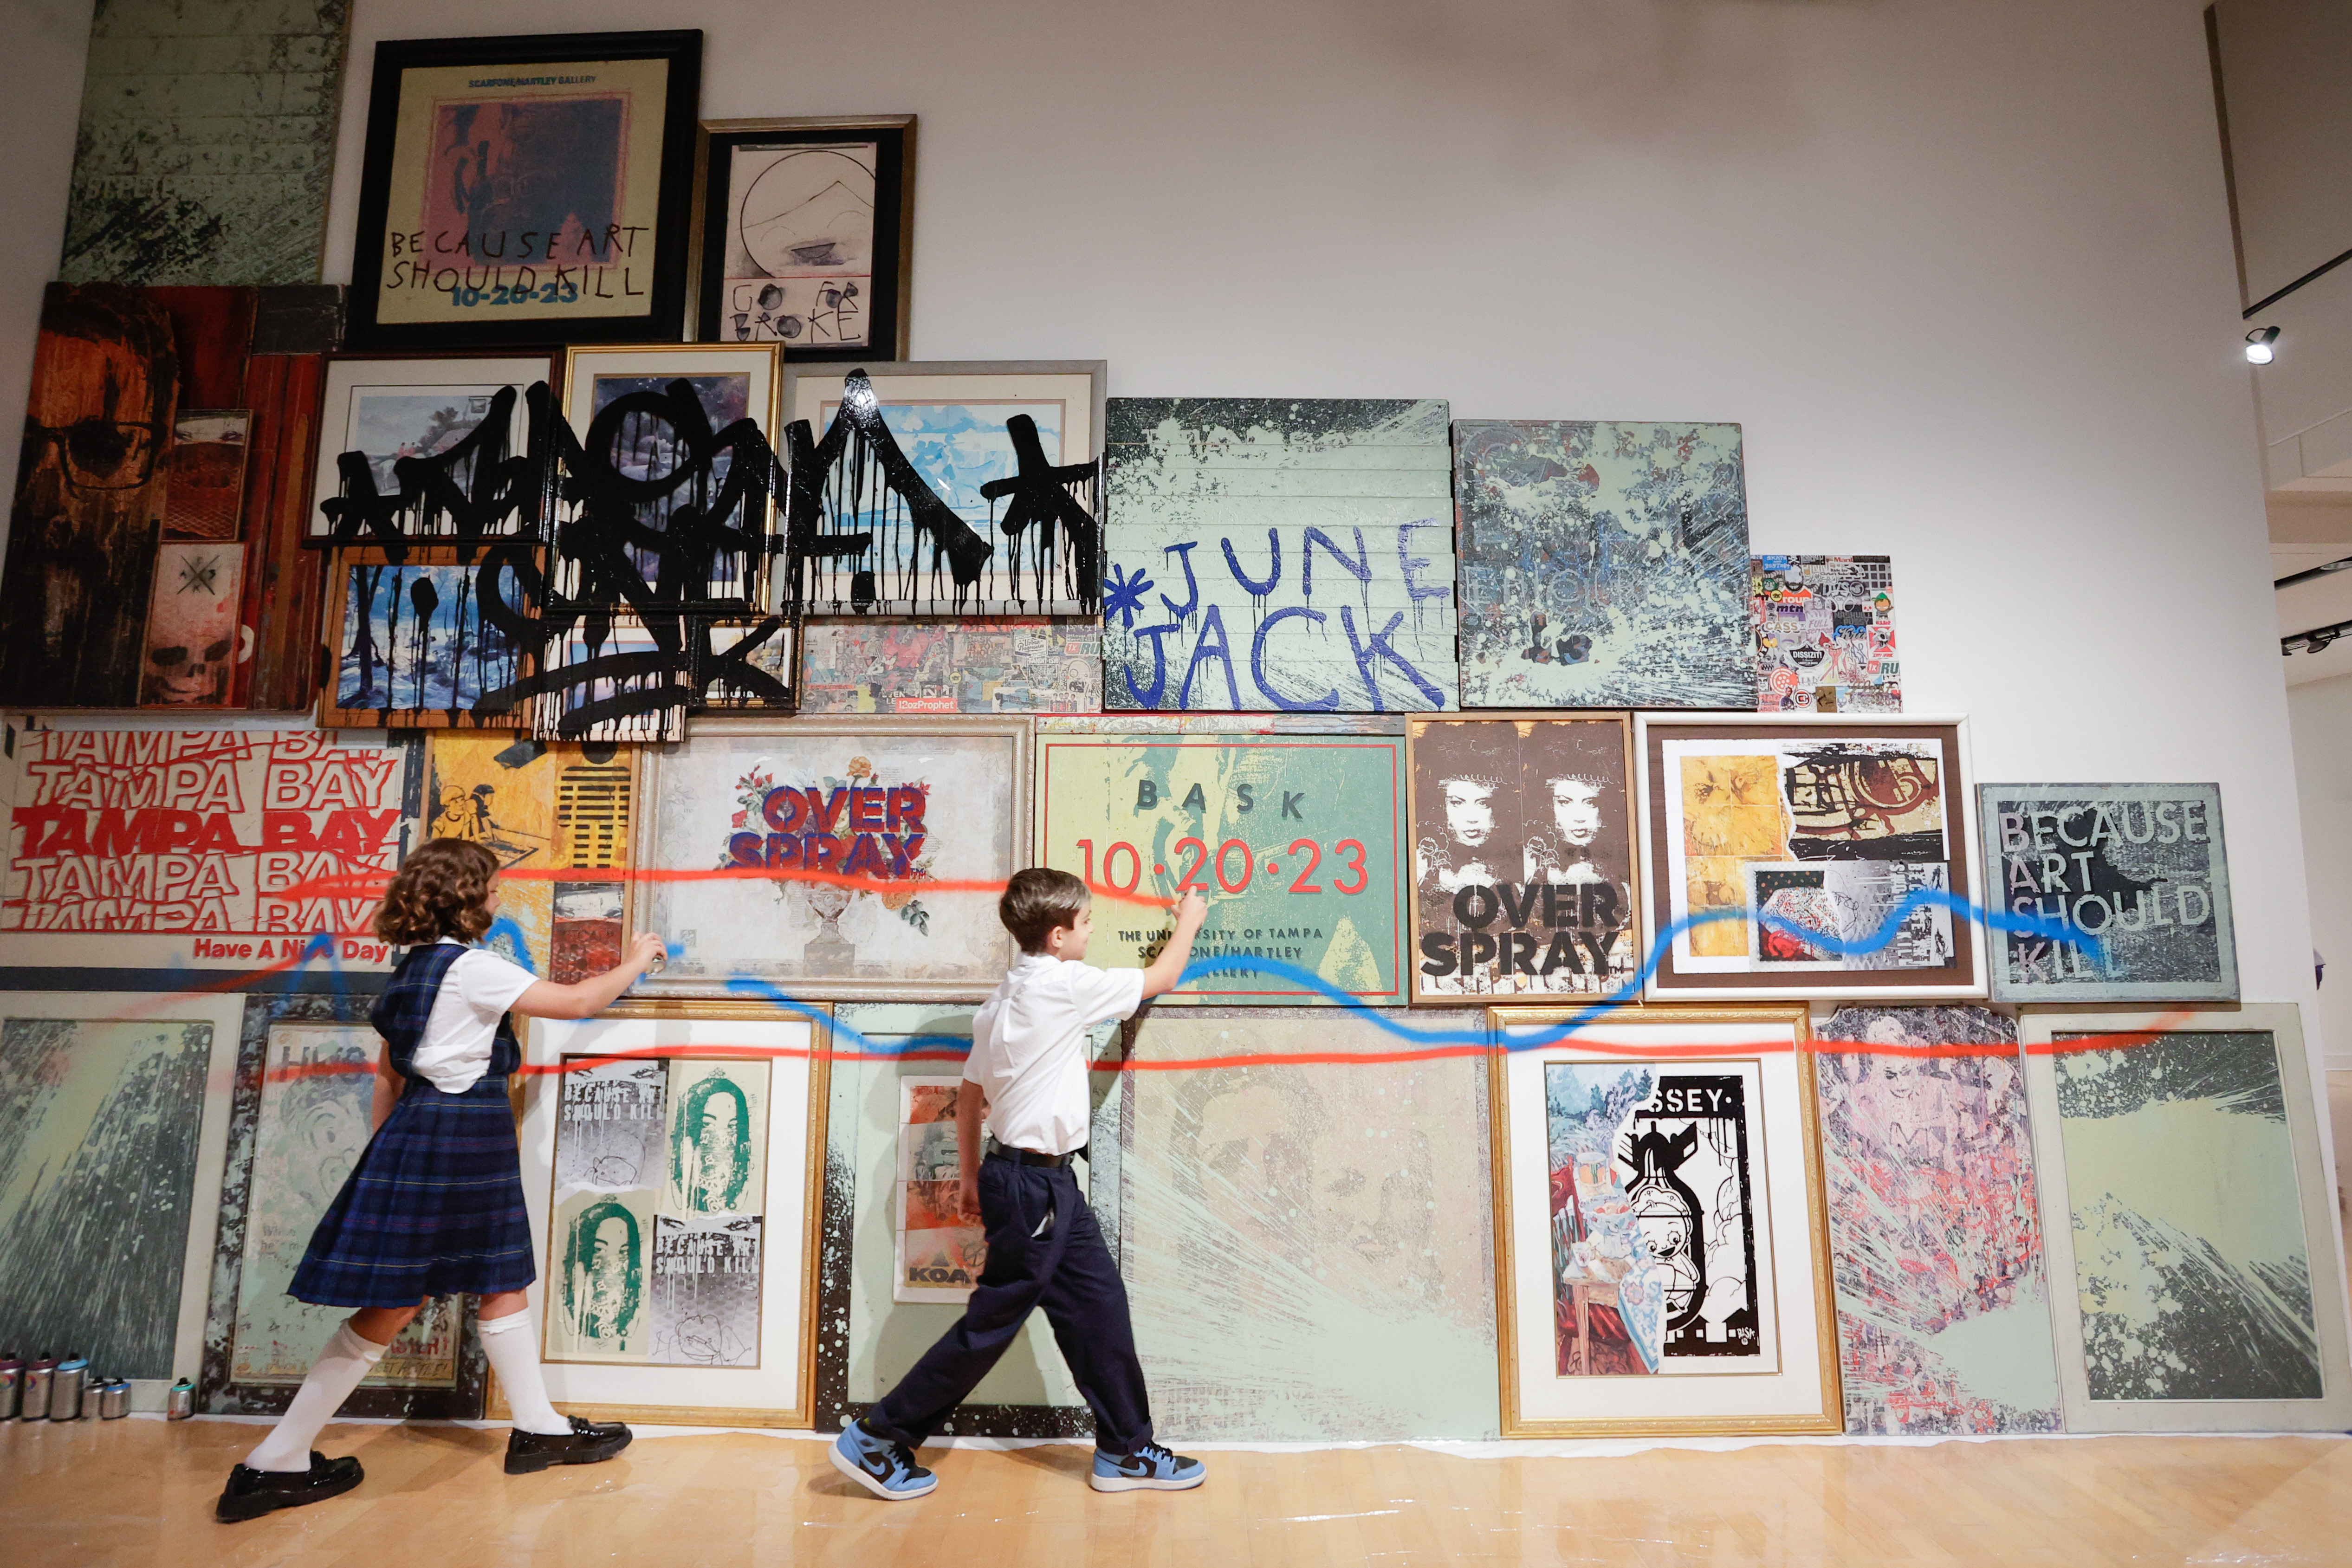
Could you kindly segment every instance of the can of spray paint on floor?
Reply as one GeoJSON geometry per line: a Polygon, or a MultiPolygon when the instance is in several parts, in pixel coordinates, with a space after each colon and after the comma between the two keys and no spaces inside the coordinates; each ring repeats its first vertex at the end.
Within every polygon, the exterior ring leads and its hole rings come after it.
{"type": "Polygon", "coordinates": [[[81,1391],[79,1418],[85,1420],[96,1420],[102,1417],[107,1381],[102,1375],[93,1374],[87,1375],[81,1391]]]}
{"type": "Polygon", "coordinates": [[[49,1402],[49,1419],[58,1422],[72,1421],[82,1415],[81,1396],[89,1371],[88,1360],[76,1352],[69,1352],[68,1356],[56,1364],[51,1384],[49,1402]]]}
{"type": "Polygon", "coordinates": [[[194,1388],[189,1379],[184,1377],[176,1382],[167,1393],[167,1419],[179,1420],[192,1418],[194,1388]]]}
{"type": "Polygon", "coordinates": [[[129,1402],[131,1395],[131,1385],[128,1380],[117,1377],[106,1381],[100,1412],[101,1420],[113,1420],[125,1418],[129,1413],[129,1402]]]}
{"type": "Polygon", "coordinates": [[[19,1413],[22,1419],[29,1421],[46,1419],[49,1415],[51,1391],[57,1362],[49,1352],[44,1352],[26,1367],[23,1378],[23,1389],[19,1413]]]}
{"type": "Polygon", "coordinates": [[[0,1350],[0,1420],[16,1419],[20,1405],[23,1389],[24,1364],[13,1350],[0,1350]]]}

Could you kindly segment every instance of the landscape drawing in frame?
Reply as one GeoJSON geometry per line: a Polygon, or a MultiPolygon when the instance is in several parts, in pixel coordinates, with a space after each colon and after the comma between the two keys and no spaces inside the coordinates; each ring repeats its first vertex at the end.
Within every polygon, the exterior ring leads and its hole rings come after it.
{"type": "MultiPolygon", "coordinates": [[[[534,384],[555,383],[558,361],[545,353],[491,356],[343,354],[328,358],[308,533],[312,540],[361,543],[383,542],[367,525],[364,503],[354,515],[349,499],[397,503],[406,491],[423,499],[423,480],[404,486],[400,459],[439,460],[439,473],[471,502],[490,503],[505,479],[509,485],[541,482],[527,473],[530,442],[527,391],[534,384]],[[504,405],[504,428],[491,423],[493,408],[504,405]],[[515,460],[522,459],[526,474],[514,473],[515,460]]],[[[436,532],[457,537],[457,518],[417,506],[415,516],[400,515],[396,525],[406,539],[436,532]]],[[[521,510],[485,503],[478,522],[487,533],[511,532],[521,510]]]]}
{"type": "Polygon", "coordinates": [[[524,585],[537,579],[535,547],[512,543],[476,550],[437,545],[395,551],[357,547],[334,552],[329,579],[326,677],[320,692],[319,722],[322,728],[378,727],[514,729],[523,727],[531,710],[509,695],[535,668],[535,651],[518,626],[536,615],[524,585]]]}
{"type": "Polygon", "coordinates": [[[690,323],[699,342],[781,342],[793,361],[898,360],[908,343],[916,116],[725,120],[702,122],[698,153],[696,246],[690,323]]]}
{"type": "Polygon", "coordinates": [[[541,1316],[548,1394],[563,1412],[601,1420],[803,1428],[810,1426],[817,1322],[815,1300],[831,1039],[829,1008],[791,1012],[747,1000],[628,1000],[587,1022],[531,1020],[525,1055],[538,1071],[525,1089],[521,1128],[526,1197],[546,1251],[531,1304],[541,1316]]]}
{"type": "Polygon", "coordinates": [[[1502,1435],[1506,1437],[1831,1434],[1843,1431],[1835,1311],[1805,1006],[1782,1005],[1642,1007],[1573,1029],[1579,1008],[1489,1008],[1502,1435]]]}
{"type": "Polygon", "coordinates": [[[794,997],[908,999],[982,998],[1001,981],[1014,950],[998,918],[994,890],[1028,861],[1030,729],[1026,717],[699,720],[683,745],[646,751],[637,870],[725,870],[730,875],[690,881],[638,879],[630,896],[630,930],[660,931],[672,947],[667,967],[640,983],[639,994],[728,996],[740,984],[773,986],[794,997]]]}
{"type": "Polygon", "coordinates": [[[1993,1001],[2021,1005],[2158,1002],[2234,1003],[2240,994],[2219,784],[1982,784],[1979,788],[1988,905],[2010,913],[2056,921],[2095,939],[2096,948],[2053,935],[2009,931],[1992,932],[1990,969],[1993,1001]]]}
{"type": "Polygon", "coordinates": [[[1465,708],[1754,709],[1756,660],[1750,611],[1749,538],[1740,426],[1733,424],[1464,420],[1454,424],[1454,486],[1462,587],[1460,702],[1465,708]]]}
{"type": "Polygon", "coordinates": [[[1942,716],[1742,714],[1637,714],[1634,756],[1643,815],[1646,941],[1656,963],[1645,992],[1652,1000],[1727,998],[1972,999],[1985,995],[1966,720],[1942,716]]]}
{"type": "Polygon", "coordinates": [[[2052,1279],[2061,1393],[2067,1431],[2342,1431],[2352,1425],[2352,1363],[2347,1363],[2344,1268],[2298,1006],[2270,1003],[2210,1010],[2033,1009],[2021,1016],[2040,1188],[2052,1279]]]}
{"type": "Polygon", "coordinates": [[[868,363],[805,366],[787,349],[778,448],[793,473],[783,526],[788,538],[786,600],[803,603],[811,615],[933,616],[1095,616],[1100,609],[1102,547],[1100,464],[1107,367],[1103,361],[868,363]]]}
{"type": "Polygon", "coordinates": [[[383,41],[376,44],[366,122],[346,331],[346,346],[367,351],[489,348],[680,338],[684,322],[703,36],[698,29],[383,41]]]}
{"type": "Polygon", "coordinates": [[[1472,996],[1639,995],[1640,945],[1630,719],[1616,712],[1413,717],[1407,721],[1411,841],[1413,847],[1413,1000],[1458,1005],[1472,996]]]}

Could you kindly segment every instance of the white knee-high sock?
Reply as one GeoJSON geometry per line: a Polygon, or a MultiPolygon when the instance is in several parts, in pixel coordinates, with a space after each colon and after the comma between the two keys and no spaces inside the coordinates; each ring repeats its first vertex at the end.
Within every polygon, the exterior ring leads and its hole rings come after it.
{"type": "Polygon", "coordinates": [[[356,1333],[347,1321],[340,1326],[303,1382],[284,1416],[266,1439],[247,1455],[245,1465],[264,1471],[303,1471],[309,1468],[310,1452],[319,1434],[388,1349],[356,1333]]]}
{"type": "Polygon", "coordinates": [[[572,1429],[568,1420],[554,1410],[545,1391],[535,1334],[531,1331],[530,1311],[528,1310],[479,1323],[482,1346],[509,1404],[516,1430],[542,1435],[568,1435],[572,1429]]]}

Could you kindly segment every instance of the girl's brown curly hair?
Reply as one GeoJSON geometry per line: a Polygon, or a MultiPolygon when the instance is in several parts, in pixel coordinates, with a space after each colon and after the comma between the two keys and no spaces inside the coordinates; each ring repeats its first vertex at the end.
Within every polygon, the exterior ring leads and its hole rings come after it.
{"type": "Polygon", "coordinates": [[[372,927],[375,936],[403,946],[431,943],[446,935],[466,942],[478,939],[488,929],[493,918],[488,903],[491,882],[499,868],[494,854],[478,843],[457,839],[432,839],[416,849],[404,863],[386,889],[372,927]]]}

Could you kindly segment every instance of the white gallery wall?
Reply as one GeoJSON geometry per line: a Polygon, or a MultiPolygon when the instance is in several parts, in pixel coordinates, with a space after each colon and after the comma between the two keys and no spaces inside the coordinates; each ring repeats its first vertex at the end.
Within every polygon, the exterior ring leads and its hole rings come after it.
{"type": "MultiPolygon", "coordinates": [[[[2310,933],[2251,401],[2200,6],[2192,0],[1193,0],[1148,6],[945,0],[680,0],[655,14],[622,0],[357,0],[325,276],[347,280],[373,45],[380,38],[671,26],[706,29],[704,116],[919,113],[912,337],[919,358],[1107,358],[1113,394],[1446,397],[1457,417],[1671,418],[1742,423],[1756,549],[1892,554],[1910,708],[1969,713],[1982,779],[2221,781],[2248,1000],[2311,1000],[2310,933]]],[[[4,112],[66,151],[79,78],[64,69],[25,84],[4,112]]],[[[0,392],[21,397],[34,280],[0,278],[0,392]]]]}

